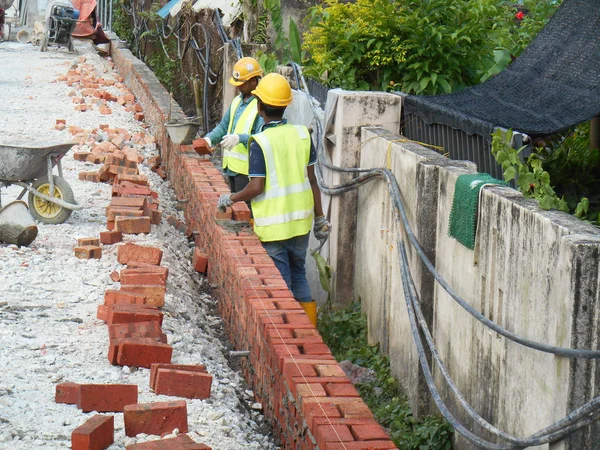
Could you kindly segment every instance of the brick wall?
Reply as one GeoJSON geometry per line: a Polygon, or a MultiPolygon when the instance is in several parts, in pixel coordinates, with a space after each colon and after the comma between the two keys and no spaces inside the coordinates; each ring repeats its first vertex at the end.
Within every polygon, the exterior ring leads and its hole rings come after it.
{"type": "Polygon", "coordinates": [[[147,121],[152,127],[168,171],[168,177],[179,199],[185,199],[185,217],[192,230],[197,232],[196,244],[208,258],[207,275],[219,298],[219,308],[229,336],[236,349],[250,351],[250,356],[244,361],[243,372],[285,449],[355,450],[360,449],[376,450],[396,448],[361,399],[302,309],[293,298],[284,281],[247,222],[250,213],[244,203],[237,204],[225,214],[218,214],[216,205],[219,195],[230,191],[220,172],[210,161],[196,154],[192,146],[171,145],[164,125],[170,114],[173,119],[184,115],[176,103],[169,107],[170,97],[151,71],[127,50],[119,48],[114,40],[110,52],[118,70],[143,107],[147,121]]]}

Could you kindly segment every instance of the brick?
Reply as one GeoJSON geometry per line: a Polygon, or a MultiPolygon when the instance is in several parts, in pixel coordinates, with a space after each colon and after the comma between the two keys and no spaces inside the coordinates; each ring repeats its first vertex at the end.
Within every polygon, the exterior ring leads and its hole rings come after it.
{"type": "Polygon", "coordinates": [[[366,422],[364,425],[358,424],[350,426],[351,431],[357,441],[382,440],[388,440],[389,436],[382,426],[377,423],[372,423],[366,422]]]}
{"type": "Polygon", "coordinates": [[[161,223],[162,216],[162,212],[163,211],[151,209],[153,210],[150,210],[150,215],[151,223],[157,225],[161,223]]]}
{"type": "Polygon", "coordinates": [[[159,265],[161,261],[163,252],[157,248],[127,243],[118,247],[118,262],[122,264],[127,264],[132,261],[151,264],[155,265],[159,265]]]}
{"type": "Polygon", "coordinates": [[[68,382],[63,383],[56,384],[55,399],[55,403],[77,404],[78,393],[80,385],[76,383],[68,382]]]}
{"type": "Polygon", "coordinates": [[[333,397],[360,397],[358,392],[352,384],[342,383],[329,383],[324,386],[326,392],[328,396],[333,397]]]}
{"type": "Polygon", "coordinates": [[[100,241],[102,244],[109,245],[117,243],[122,241],[122,233],[119,231],[114,230],[112,231],[104,231],[100,233],[100,241]]]}
{"type": "Polygon", "coordinates": [[[134,208],[128,208],[124,207],[118,208],[108,207],[106,211],[107,220],[115,220],[119,216],[124,218],[139,217],[144,216],[144,211],[140,209],[134,208]]]}
{"type": "Polygon", "coordinates": [[[109,319],[107,319],[108,315],[108,307],[105,305],[99,305],[97,309],[97,313],[96,318],[105,322],[109,319]]]}
{"type": "Polygon", "coordinates": [[[158,339],[163,343],[167,343],[167,337],[162,331],[160,324],[156,321],[150,321],[146,322],[139,322],[116,324],[109,325],[109,339],[132,338],[154,338],[158,339]]]}
{"type": "Polygon", "coordinates": [[[125,431],[126,435],[131,437],[141,433],[153,435],[160,435],[171,432],[176,428],[182,433],[188,433],[187,412],[187,406],[184,400],[169,402],[159,402],[143,404],[131,405],[124,408],[124,415],[125,431]]]}
{"type": "Polygon", "coordinates": [[[312,430],[317,442],[318,447],[321,449],[325,449],[328,442],[335,442],[339,443],[344,442],[353,442],[354,440],[353,436],[348,426],[344,425],[323,425],[316,427],[316,431],[312,430]]]}
{"type": "Polygon", "coordinates": [[[98,412],[122,412],[126,405],[136,404],[138,400],[138,386],[135,384],[83,384],[80,386],[77,404],[78,408],[85,412],[97,411],[98,412]]]}
{"type": "Polygon", "coordinates": [[[73,431],[71,438],[72,445],[71,446],[72,450],[103,450],[109,447],[114,441],[114,416],[95,415],[73,431]]]}
{"type": "Polygon", "coordinates": [[[79,238],[78,241],[78,246],[100,246],[100,240],[97,238],[79,238]]]}
{"type": "Polygon", "coordinates": [[[163,273],[157,272],[133,272],[126,270],[124,270],[121,275],[121,281],[122,285],[153,285],[166,286],[167,277],[163,273]]]}
{"type": "Polygon", "coordinates": [[[76,257],[82,259],[101,259],[102,255],[102,251],[101,247],[97,246],[93,246],[88,246],[75,247],[74,252],[76,257]]]}
{"type": "Polygon", "coordinates": [[[202,273],[206,273],[207,268],[208,264],[208,256],[197,247],[196,246],[194,253],[192,262],[194,269],[198,272],[202,273]]]}
{"type": "Polygon", "coordinates": [[[110,203],[109,207],[131,207],[135,208],[144,209],[147,203],[147,199],[142,197],[113,197],[110,203]]]}
{"type": "Polygon", "coordinates": [[[96,172],[89,172],[81,171],[83,172],[79,172],[78,176],[79,180],[83,181],[96,182],[101,182],[100,177],[98,173],[96,172]]]}
{"type": "Polygon", "coordinates": [[[146,304],[151,306],[160,307],[164,306],[165,302],[165,297],[166,289],[164,286],[150,285],[131,285],[127,284],[121,286],[121,291],[129,292],[146,297],[146,304]]]}
{"type": "Polygon", "coordinates": [[[88,152],[74,152],[73,155],[74,160],[79,161],[85,162],[90,155],[92,155],[92,153],[88,152]]]}
{"type": "Polygon", "coordinates": [[[212,450],[211,447],[201,443],[196,443],[188,435],[180,435],[175,438],[170,438],[142,443],[129,445],[126,448],[126,450],[212,450]]]}
{"type": "Polygon", "coordinates": [[[160,368],[157,372],[154,390],[156,394],[163,395],[167,395],[195,399],[209,399],[211,394],[212,376],[207,373],[180,370],[174,370],[166,368],[160,368]]]}
{"type": "Polygon", "coordinates": [[[107,317],[106,323],[109,325],[121,323],[143,322],[150,321],[157,321],[162,326],[163,313],[153,306],[147,305],[106,305],[107,317]]]}
{"type": "Polygon", "coordinates": [[[151,365],[150,380],[150,388],[154,389],[156,378],[157,373],[159,369],[179,370],[183,371],[192,372],[196,372],[205,373],[206,369],[205,365],[201,364],[194,365],[184,364],[172,364],[156,363],[151,365]]]}
{"type": "Polygon", "coordinates": [[[207,142],[203,139],[195,139],[192,143],[194,151],[200,155],[211,155],[213,150],[209,147],[207,142]]]}
{"type": "Polygon", "coordinates": [[[147,302],[145,296],[118,290],[106,290],[104,296],[104,305],[143,305],[147,302]]]}
{"type": "MultiPolygon", "coordinates": [[[[168,345],[151,338],[126,338],[122,339],[116,339],[111,341],[111,347],[117,346],[116,353],[116,364],[124,366],[132,366],[150,368],[152,363],[170,363],[172,355],[172,347],[168,345]]],[[[109,354],[109,360],[111,359],[109,354]]]]}
{"type": "Polygon", "coordinates": [[[384,450],[395,449],[397,448],[392,441],[388,440],[379,440],[375,441],[353,442],[328,442],[325,448],[320,450],[384,450]]]}

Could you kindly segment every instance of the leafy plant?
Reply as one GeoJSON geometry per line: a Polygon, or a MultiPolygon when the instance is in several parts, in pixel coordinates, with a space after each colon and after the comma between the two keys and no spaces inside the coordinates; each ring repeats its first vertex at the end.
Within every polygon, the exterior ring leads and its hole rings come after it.
{"type": "Polygon", "coordinates": [[[492,19],[501,15],[502,11],[497,0],[482,0],[475,2],[464,0],[415,0],[402,2],[385,0],[358,0],[354,3],[342,3],[337,0],[327,0],[321,5],[314,6],[309,15],[310,28],[304,35],[304,48],[310,55],[308,62],[313,76],[317,78],[326,77],[328,85],[350,89],[400,89],[406,93],[426,94],[447,93],[478,82],[484,72],[493,65],[493,51],[496,46],[508,38],[508,31],[492,19]]]}
{"type": "Polygon", "coordinates": [[[550,176],[548,172],[543,169],[542,160],[537,153],[532,153],[524,163],[521,159],[520,154],[527,146],[524,146],[518,149],[513,148],[511,144],[513,135],[512,130],[505,132],[498,128],[492,135],[492,153],[497,162],[501,165],[504,170],[503,176],[505,181],[511,181],[516,178],[517,189],[527,198],[534,198],[538,201],[539,207],[546,210],[553,209],[558,209],[569,213],[569,208],[564,198],[559,198],[550,184],[550,176]]]}
{"type": "Polygon", "coordinates": [[[368,343],[366,318],[361,312],[359,303],[355,303],[345,309],[332,309],[330,305],[319,313],[319,330],[325,341],[338,361],[347,360],[364,368],[371,369],[374,374],[370,381],[361,382],[355,386],[379,423],[387,429],[395,445],[402,450],[449,450],[451,446],[453,431],[449,424],[442,418],[435,416],[429,416],[417,419],[413,416],[407,399],[396,379],[392,375],[388,357],[380,354],[379,348],[368,343]]]}
{"type": "Polygon", "coordinates": [[[275,72],[279,63],[279,61],[274,53],[268,53],[260,51],[256,54],[257,60],[263,69],[265,75],[269,73],[275,72]]]}

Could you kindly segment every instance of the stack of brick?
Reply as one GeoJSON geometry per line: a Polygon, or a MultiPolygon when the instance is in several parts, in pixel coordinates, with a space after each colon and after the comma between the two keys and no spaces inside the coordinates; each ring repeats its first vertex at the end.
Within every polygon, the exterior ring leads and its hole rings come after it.
{"type": "Polygon", "coordinates": [[[113,196],[110,203],[106,208],[107,224],[107,230],[114,231],[123,234],[129,234],[150,233],[151,229],[151,224],[159,224],[162,217],[162,212],[158,209],[159,205],[157,200],[152,196],[153,192],[146,186],[142,186],[133,182],[124,180],[119,176],[115,181],[113,187],[113,193],[117,188],[122,196],[113,196]]]}
{"type": "Polygon", "coordinates": [[[102,255],[102,249],[100,245],[100,240],[97,238],[79,238],[77,248],[76,246],[74,250],[76,258],[85,259],[101,259],[102,255]]]}
{"type": "Polygon", "coordinates": [[[109,327],[109,344],[108,359],[111,364],[133,366],[150,368],[152,363],[171,363],[172,347],[168,345],[166,336],[162,331],[163,313],[158,309],[165,305],[165,298],[168,268],[161,266],[162,250],[156,248],[127,243],[119,245],[117,252],[118,263],[128,265],[119,273],[115,272],[111,277],[115,281],[121,282],[120,290],[109,290],[105,291],[104,304],[98,307],[97,318],[106,322],[109,327]]]}
{"type": "Polygon", "coordinates": [[[186,219],[197,233],[196,252],[206,256],[208,260],[207,275],[210,282],[218,287],[220,312],[231,340],[236,348],[250,350],[250,359],[243,367],[244,374],[280,439],[290,448],[337,450],[345,448],[381,450],[396,448],[370,411],[335,360],[325,343],[289,290],[274,264],[249,226],[233,226],[227,219],[249,220],[249,211],[244,203],[235,204],[233,209],[224,214],[216,212],[216,204],[219,196],[228,190],[220,172],[207,160],[201,159],[186,146],[163,148],[163,155],[168,155],[168,166],[173,171],[169,174],[178,197],[189,199],[185,206],[186,219]]]}

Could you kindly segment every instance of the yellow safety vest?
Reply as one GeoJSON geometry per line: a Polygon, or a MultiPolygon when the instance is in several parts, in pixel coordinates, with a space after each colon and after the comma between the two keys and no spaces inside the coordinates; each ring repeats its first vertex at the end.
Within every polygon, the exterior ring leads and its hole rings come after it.
{"type": "Polygon", "coordinates": [[[253,199],[251,203],[254,220],[254,231],[262,242],[281,241],[306,234],[310,232],[313,220],[314,200],[307,172],[307,166],[309,162],[311,141],[307,127],[285,124],[266,129],[262,132],[252,136],[249,140],[249,146],[253,139],[260,145],[264,156],[266,168],[265,187],[263,193],[253,199]]]}
{"type": "MultiPolygon", "coordinates": [[[[232,102],[230,109],[230,118],[228,128],[228,134],[251,134],[254,123],[258,114],[257,105],[257,99],[253,98],[246,107],[244,111],[239,118],[234,129],[232,131],[233,125],[234,115],[242,101],[242,98],[239,94],[232,102]]],[[[231,171],[248,176],[248,149],[246,145],[240,143],[231,149],[224,151],[223,158],[223,169],[228,167],[231,171]]]]}

